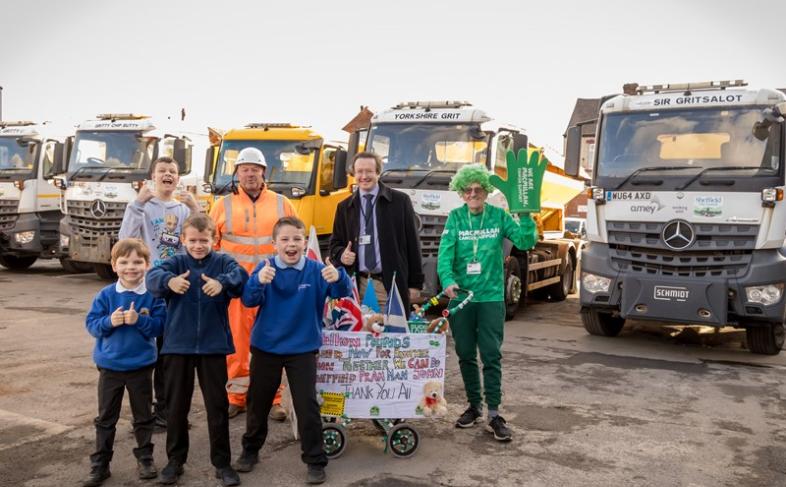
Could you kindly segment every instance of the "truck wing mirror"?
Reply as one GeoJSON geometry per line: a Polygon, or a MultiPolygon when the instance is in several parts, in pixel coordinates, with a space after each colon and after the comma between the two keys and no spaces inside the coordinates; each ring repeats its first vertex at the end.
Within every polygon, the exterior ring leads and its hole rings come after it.
{"type": "Polygon", "coordinates": [[[178,166],[179,172],[182,175],[189,174],[191,167],[191,161],[186,146],[186,140],[179,138],[174,140],[173,147],[173,158],[176,162],[178,166]]]}
{"type": "Polygon", "coordinates": [[[57,142],[54,147],[53,163],[48,173],[43,176],[46,178],[50,178],[56,175],[60,174],[65,173],[66,169],[67,156],[67,152],[63,143],[57,142]]]}
{"type": "Polygon", "coordinates": [[[216,155],[218,151],[218,146],[214,145],[210,145],[206,150],[205,159],[203,181],[206,183],[212,183],[213,179],[213,175],[214,165],[216,161],[216,155]]]}
{"type": "Polygon", "coordinates": [[[581,126],[573,126],[568,129],[565,156],[565,162],[564,169],[566,174],[575,177],[579,175],[581,140],[581,126]]]}
{"type": "Polygon", "coordinates": [[[336,190],[346,187],[348,179],[347,176],[347,159],[348,153],[342,149],[337,149],[335,155],[333,178],[333,188],[336,190]]]}

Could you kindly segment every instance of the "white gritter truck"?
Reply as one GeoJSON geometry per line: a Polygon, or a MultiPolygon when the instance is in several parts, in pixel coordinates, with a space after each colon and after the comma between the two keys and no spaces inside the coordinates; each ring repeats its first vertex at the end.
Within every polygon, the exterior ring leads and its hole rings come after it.
{"type": "Polygon", "coordinates": [[[208,146],[207,135],[179,130],[166,130],[144,115],[110,113],[98,115],[96,120],[85,121],[78,126],[64,177],[55,179],[62,192],[62,210],[65,215],[60,226],[60,246],[75,263],[94,265],[97,275],[110,280],[113,276],[110,261],[111,248],[117,240],[126,205],[135,198],[144,181],[148,179],[151,162],[160,156],[171,156],[178,162],[181,176],[179,187],[196,194],[198,184],[194,176],[189,176],[193,157],[202,162],[208,146]]]}
{"type": "MultiPolygon", "coordinates": [[[[624,94],[606,98],[600,109],[592,184],[587,213],[587,237],[590,243],[583,253],[580,297],[582,322],[590,335],[617,336],[627,319],[646,319],[669,323],[722,327],[728,325],[745,328],[749,350],[756,353],[778,354],[784,342],[784,283],[786,279],[786,204],[783,200],[786,94],[774,89],[749,89],[743,80],[648,86],[626,85],[624,94]]],[[[575,174],[578,170],[580,126],[568,129],[566,171],[575,174]]]]}

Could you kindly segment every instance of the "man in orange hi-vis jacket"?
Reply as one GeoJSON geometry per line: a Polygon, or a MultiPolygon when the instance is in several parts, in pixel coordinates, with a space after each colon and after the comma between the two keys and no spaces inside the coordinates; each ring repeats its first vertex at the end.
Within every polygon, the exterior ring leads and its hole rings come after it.
{"type": "MultiPolygon", "coordinates": [[[[248,273],[252,272],[257,263],[276,254],[272,242],[272,229],[277,220],[284,216],[297,216],[289,200],[284,196],[266,189],[264,177],[267,166],[263,153],[255,148],[249,147],[240,151],[235,162],[235,168],[240,188],[216,202],[210,214],[217,227],[217,249],[233,257],[248,273]]],[[[228,378],[229,418],[233,417],[246,410],[246,396],[249,384],[250,334],[257,312],[257,308],[245,308],[239,299],[233,299],[229,306],[229,320],[236,352],[227,356],[228,378]]],[[[272,419],[282,421],[286,419],[286,413],[280,404],[282,397],[278,393],[270,414],[272,419]]]]}

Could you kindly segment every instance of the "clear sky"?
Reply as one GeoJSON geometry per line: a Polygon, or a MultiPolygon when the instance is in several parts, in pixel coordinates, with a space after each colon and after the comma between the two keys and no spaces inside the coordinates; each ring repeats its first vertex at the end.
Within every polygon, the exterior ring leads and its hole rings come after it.
{"type": "Polygon", "coordinates": [[[430,0],[360,1],[200,1],[28,0],[0,2],[0,84],[3,88],[2,118],[77,123],[103,112],[131,112],[173,116],[184,106],[191,124],[225,129],[254,121],[288,121],[310,124],[331,138],[347,138],[339,129],[365,104],[376,112],[404,100],[467,99],[497,120],[525,128],[534,144],[548,147],[552,157],[562,150],[562,136],[576,99],[620,92],[623,83],[633,81],[644,84],[745,78],[754,87],[786,88],[786,0],[759,0],[558,1],[430,0]]]}

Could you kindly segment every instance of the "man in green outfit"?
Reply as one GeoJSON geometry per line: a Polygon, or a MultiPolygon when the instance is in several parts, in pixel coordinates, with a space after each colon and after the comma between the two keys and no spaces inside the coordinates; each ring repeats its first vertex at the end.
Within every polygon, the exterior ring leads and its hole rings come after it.
{"type": "Polygon", "coordinates": [[[438,267],[439,278],[446,295],[454,299],[458,288],[474,291],[474,299],[452,319],[451,327],[469,406],[456,422],[456,427],[469,428],[482,421],[482,404],[484,397],[488,410],[488,429],[498,441],[511,441],[511,433],[504,419],[498,414],[501,401],[501,364],[505,314],[504,289],[503,240],[507,237],[518,249],[525,250],[533,247],[537,239],[537,228],[530,216],[524,216],[518,224],[506,210],[485,203],[488,195],[493,190],[487,170],[479,165],[468,165],[459,170],[450,182],[450,189],[458,192],[466,204],[451,211],[448,217],[439,248],[438,267]],[[483,365],[483,389],[481,383],[477,359],[478,351],[483,365]]]}

